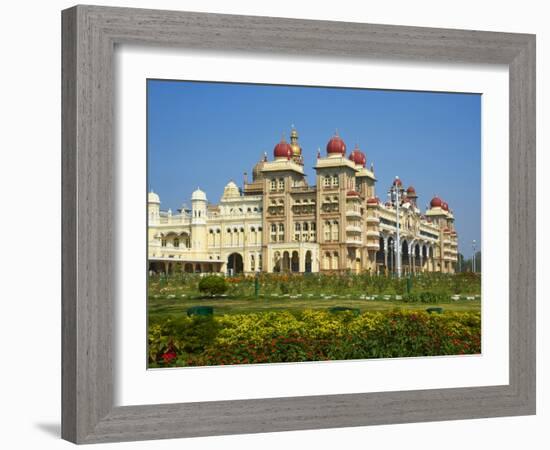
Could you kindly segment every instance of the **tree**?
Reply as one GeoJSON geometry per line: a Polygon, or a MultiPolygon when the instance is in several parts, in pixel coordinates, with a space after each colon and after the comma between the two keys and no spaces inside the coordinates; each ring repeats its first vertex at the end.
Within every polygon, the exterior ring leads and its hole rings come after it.
{"type": "Polygon", "coordinates": [[[205,276],[200,280],[199,285],[199,291],[210,296],[220,295],[226,292],[228,288],[226,281],[223,277],[219,276],[205,276]]]}

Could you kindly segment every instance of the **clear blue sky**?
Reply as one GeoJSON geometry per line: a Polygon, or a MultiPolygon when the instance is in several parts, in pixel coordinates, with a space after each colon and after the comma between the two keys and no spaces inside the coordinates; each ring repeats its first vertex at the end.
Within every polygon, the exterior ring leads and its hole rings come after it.
{"type": "Polygon", "coordinates": [[[299,133],[309,184],[315,184],[313,167],[319,146],[324,156],[326,144],[336,129],[347,144],[348,154],[356,144],[366,153],[368,167],[373,161],[377,178],[376,193],[384,201],[389,185],[398,174],[406,186],[413,184],[419,196],[419,205],[422,210],[435,194],[448,202],[455,215],[455,222],[459,237],[459,249],[466,257],[470,256],[472,239],[480,243],[481,163],[481,96],[477,94],[457,94],[356,89],[297,87],[265,85],[148,80],[148,186],[160,195],[162,209],[179,209],[183,203],[190,205],[191,192],[198,187],[205,191],[210,202],[217,203],[227,182],[232,179],[241,186],[244,170],[251,176],[252,167],[266,151],[272,160],[274,147],[284,132],[288,141],[292,123],[299,133]]]}

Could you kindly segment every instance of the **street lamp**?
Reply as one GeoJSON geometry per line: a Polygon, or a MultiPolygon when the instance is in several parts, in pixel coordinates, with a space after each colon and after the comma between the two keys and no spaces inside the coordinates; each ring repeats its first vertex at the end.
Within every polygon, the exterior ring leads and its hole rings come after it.
{"type": "Polygon", "coordinates": [[[473,240],[472,243],[473,254],[472,259],[472,270],[475,274],[476,270],[476,240],[473,240]]]}
{"type": "Polygon", "coordinates": [[[396,215],[396,254],[397,276],[399,279],[401,276],[401,256],[400,233],[400,221],[399,204],[404,190],[401,182],[398,176],[396,176],[394,181],[388,192],[389,197],[391,202],[395,205],[396,215]]]}

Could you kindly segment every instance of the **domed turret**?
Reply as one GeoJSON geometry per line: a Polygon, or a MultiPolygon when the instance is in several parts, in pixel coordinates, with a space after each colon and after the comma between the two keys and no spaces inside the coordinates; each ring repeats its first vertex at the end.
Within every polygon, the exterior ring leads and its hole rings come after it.
{"type": "Polygon", "coordinates": [[[433,208],[438,207],[442,207],[442,205],[443,201],[437,196],[435,196],[430,202],[430,207],[433,208]]]}
{"type": "Polygon", "coordinates": [[[148,203],[153,203],[160,204],[160,199],[158,195],[152,191],[148,193],[148,203]]]}
{"type": "Polygon", "coordinates": [[[326,149],[328,156],[337,155],[344,156],[346,152],[346,144],[342,140],[336,132],[335,135],[331,138],[327,144],[326,149]]]}
{"type": "Polygon", "coordinates": [[[292,149],[290,145],[286,141],[284,137],[283,137],[279,143],[274,147],[274,151],[273,151],[275,159],[289,159],[292,155],[292,149]]]}
{"type": "Polygon", "coordinates": [[[402,182],[399,177],[396,177],[393,182],[393,185],[396,186],[402,186],[402,182]]]}
{"type": "Polygon", "coordinates": [[[449,209],[448,203],[446,202],[442,202],[441,208],[446,211],[450,210],[449,209]]]}
{"type": "Polygon", "coordinates": [[[408,195],[409,194],[416,194],[415,188],[413,186],[409,186],[406,191],[408,195]]]}
{"type": "Polygon", "coordinates": [[[256,164],[253,168],[252,173],[252,177],[253,181],[259,180],[264,178],[264,176],[262,172],[262,170],[267,160],[267,155],[265,152],[264,155],[262,159],[258,162],[256,164]]]}
{"type": "Polygon", "coordinates": [[[160,200],[159,196],[152,191],[148,193],[148,206],[147,204],[148,212],[148,216],[149,224],[155,224],[159,222],[160,218],[160,200]]]}
{"type": "Polygon", "coordinates": [[[352,152],[350,154],[349,159],[355,163],[357,165],[364,167],[366,166],[366,157],[364,153],[360,150],[358,146],[356,146],[352,152]]]}
{"type": "Polygon", "coordinates": [[[207,201],[206,193],[199,188],[197,188],[192,194],[192,201],[197,201],[195,200],[203,201],[207,201]]]}
{"type": "Polygon", "coordinates": [[[240,197],[240,192],[238,186],[232,181],[231,181],[225,186],[223,195],[223,199],[240,197]]]}

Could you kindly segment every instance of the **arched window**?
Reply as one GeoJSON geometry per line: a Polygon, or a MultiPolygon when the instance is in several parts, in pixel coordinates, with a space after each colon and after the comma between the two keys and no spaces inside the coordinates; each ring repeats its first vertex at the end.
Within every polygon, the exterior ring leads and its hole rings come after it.
{"type": "Polygon", "coordinates": [[[332,224],[332,241],[338,241],[339,239],[339,230],[338,221],[334,220],[332,224]]]}
{"type": "Polygon", "coordinates": [[[304,222],[303,227],[303,231],[307,231],[309,230],[309,226],[307,222],[304,222]]]}
{"type": "Polygon", "coordinates": [[[331,268],[331,256],[330,252],[325,252],[323,259],[323,269],[328,270],[331,268]]]}
{"type": "Polygon", "coordinates": [[[179,239],[177,238],[175,238],[173,242],[173,246],[177,248],[179,248],[179,239]]]}
{"type": "Polygon", "coordinates": [[[326,221],[324,227],[324,237],[325,241],[330,241],[331,239],[331,225],[329,221],[326,221]]]}
{"type": "Polygon", "coordinates": [[[277,225],[275,224],[271,224],[271,231],[272,233],[276,233],[277,231],[277,225]]]}
{"type": "Polygon", "coordinates": [[[296,222],[295,225],[295,231],[301,231],[301,224],[298,222],[296,222]]]}

